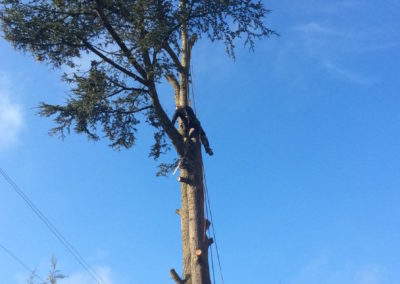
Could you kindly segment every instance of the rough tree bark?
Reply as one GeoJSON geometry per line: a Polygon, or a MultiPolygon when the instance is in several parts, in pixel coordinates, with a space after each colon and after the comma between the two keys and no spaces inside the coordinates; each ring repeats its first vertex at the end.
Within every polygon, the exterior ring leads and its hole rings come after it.
{"type": "MultiPolygon", "coordinates": [[[[208,250],[209,242],[206,235],[206,223],[204,207],[204,199],[205,193],[203,179],[203,166],[200,137],[192,137],[194,138],[184,140],[185,156],[180,155],[180,159],[185,158],[185,167],[181,162],[179,180],[181,183],[181,208],[179,212],[181,219],[182,247],[183,259],[183,275],[182,279],[178,277],[175,271],[171,269],[171,277],[176,283],[195,284],[211,284],[210,277],[208,259],[208,250]]],[[[176,107],[182,107],[190,105],[189,94],[189,83],[190,57],[191,52],[195,39],[195,35],[189,40],[185,24],[183,24],[181,35],[182,48],[181,63],[182,69],[179,74],[179,87],[171,78],[167,78],[174,88],[176,93],[175,98],[176,107]]],[[[185,124],[179,119],[179,131],[182,136],[185,132],[185,124]]],[[[185,0],[181,1],[182,11],[186,11],[185,0]]]]}

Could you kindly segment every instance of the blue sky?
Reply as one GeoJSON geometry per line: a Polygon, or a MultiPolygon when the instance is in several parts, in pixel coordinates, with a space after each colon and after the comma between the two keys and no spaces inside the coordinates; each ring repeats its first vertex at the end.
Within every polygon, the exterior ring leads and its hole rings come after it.
{"type": "MultiPolygon", "coordinates": [[[[269,25],[280,33],[280,37],[259,42],[254,54],[238,46],[236,62],[225,57],[222,45],[200,42],[195,48],[193,62],[199,115],[215,153],[213,157],[204,158],[225,283],[279,284],[400,284],[400,139],[400,97],[396,94],[400,88],[400,3],[394,0],[372,1],[272,0],[264,3],[274,11],[268,17],[269,25]]],[[[4,40],[0,41],[0,164],[108,283],[169,283],[168,270],[173,267],[180,271],[181,262],[179,217],[173,211],[179,207],[179,186],[175,176],[155,178],[156,163],[147,158],[152,137],[150,129],[141,126],[136,147],[118,152],[108,147],[106,140],[95,143],[75,134],[63,141],[47,135],[52,120],[37,117],[35,108],[40,101],[56,103],[64,101],[68,89],[60,80],[60,72],[14,51],[4,40]]],[[[93,284],[91,279],[4,180],[0,178],[0,242],[43,277],[53,253],[59,261],[59,268],[70,277],[60,283],[93,284]]],[[[2,283],[25,283],[29,273],[0,249],[0,277],[2,283]]],[[[171,99],[172,89],[163,86],[164,103],[171,99]]],[[[172,106],[170,102],[167,107],[171,115],[172,106]]]]}

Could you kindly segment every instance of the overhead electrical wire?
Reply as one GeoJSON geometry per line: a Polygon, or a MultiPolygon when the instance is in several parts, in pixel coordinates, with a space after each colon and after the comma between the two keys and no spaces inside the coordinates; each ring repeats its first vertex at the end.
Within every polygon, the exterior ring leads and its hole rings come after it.
{"type": "Polygon", "coordinates": [[[18,186],[4,170],[0,166],[0,173],[4,178],[10,185],[14,190],[26,203],[32,210],[37,216],[60,242],[86,271],[89,275],[94,280],[99,284],[104,284],[106,283],[81,255],[63,235],[59,231],[41,211],[30,199],[18,186]]]}
{"type": "Polygon", "coordinates": [[[20,259],[12,252],[3,245],[0,242],[0,248],[2,249],[10,256],[15,260],[22,266],[32,274],[30,275],[32,275],[37,278],[42,282],[45,283],[45,282],[36,272],[36,270],[33,270],[20,259]]]}

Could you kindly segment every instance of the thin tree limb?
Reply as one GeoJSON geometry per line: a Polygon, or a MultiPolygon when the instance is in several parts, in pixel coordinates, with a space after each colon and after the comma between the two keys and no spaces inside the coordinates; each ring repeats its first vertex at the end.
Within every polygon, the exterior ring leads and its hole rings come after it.
{"type": "Polygon", "coordinates": [[[174,63],[179,72],[185,72],[185,70],[180,61],[178,57],[174,51],[172,49],[166,42],[163,46],[163,48],[168,54],[174,63]]]}
{"type": "Polygon", "coordinates": [[[107,110],[104,112],[110,113],[114,113],[127,114],[131,114],[140,112],[144,110],[149,109],[153,107],[152,105],[150,105],[137,109],[131,111],[115,110],[107,110]]]}
{"type": "Polygon", "coordinates": [[[170,275],[173,280],[174,280],[176,284],[184,284],[184,281],[182,280],[174,269],[171,269],[170,271],[170,275]]]}
{"type": "Polygon", "coordinates": [[[128,59],[143,78],[146,78],[146,72],[134,58],[128,48],[120,37],[115,30],[114,30],[103,11],[103,8],[100,0],[96,0],[97,7],[96,11],[99,17],[102,21],[104,25],[112,37],[124,53],[128,59]]]}
{"type": "Polygon", "coordinates": [[[148,90],[144,88],[139,88],[129,87],[122,84],[116,81],[109,77],[107,77],[105,78],[113,84],[113,85],[117,86],[126,91],[131,91],[144,93],[148,93],[148,90]]]}
{"type": "Polygon", "coordinates": [[[146,86],[148,85],[148,82],[137,75],[133,73],[125,68],[121,66],[103,54],[92,45],[90,43],[83,39],[81,39],[84,44],[87,48],[98,56],[106,62],[108,63],[120,71],[124,73],[132,78],[137,81],[141,83],[146,86]]]}

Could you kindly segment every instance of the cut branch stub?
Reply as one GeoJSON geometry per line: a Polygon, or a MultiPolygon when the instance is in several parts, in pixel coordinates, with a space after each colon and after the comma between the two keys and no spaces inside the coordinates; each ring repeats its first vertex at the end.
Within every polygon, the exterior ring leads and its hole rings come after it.
{"type": "Polygon", "coordinates": [[[205,226],[205,230],[208,230],[211,224],[211,223],[207,218],[205,222],[206,223],[205,226]]]}
{"type": "Polygon", "coordinates": [[[192,182],[189,178],[183,177],[178,177],[178,178],[177,180],[182,183],[191,184],[192,184],[192,182]]]}
{"type": "Polygon", "coordinates": [[[176,272],[175,269],[171,269],[170,271],[170,275],[171,277],[175,282],[175,283],[179,284],[183,284],[184,282],[179,276],[176,272]]]}

